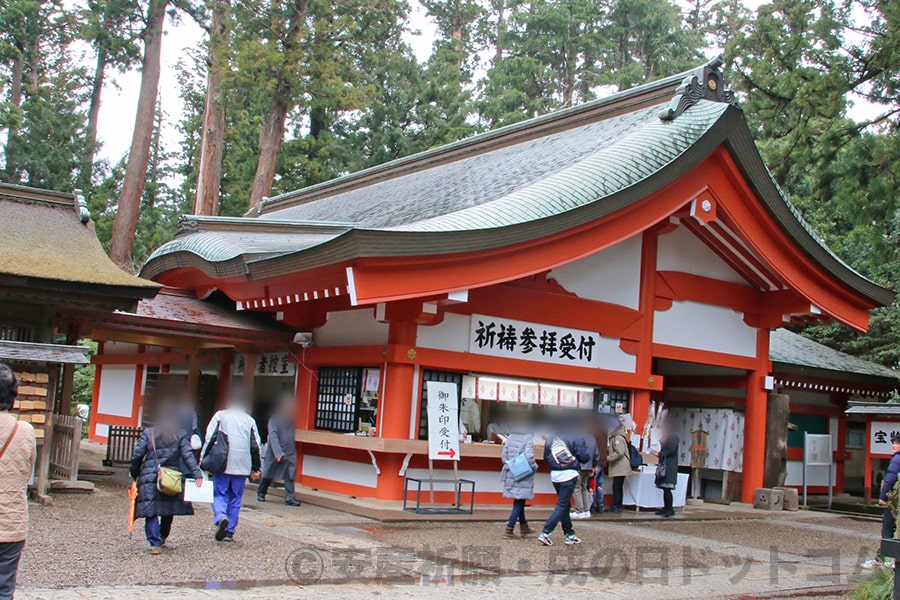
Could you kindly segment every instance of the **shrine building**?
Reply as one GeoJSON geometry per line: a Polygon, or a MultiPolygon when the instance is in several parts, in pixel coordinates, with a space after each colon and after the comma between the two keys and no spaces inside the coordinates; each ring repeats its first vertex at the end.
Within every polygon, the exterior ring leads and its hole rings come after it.
{"type": "MultiPolygon", "coordinates": [[[[152,254],[140,274],[194,299],[217,298],[247,316],[268,312],[272,325],[229,341],[236,358],[221,371],[233,379],[235,367],[258,369],[257,359],[277,350],[289,355],[288,380],[297,397],[298,480],[305,487],[361,498],[400,501],[405,479],[427,472],[427,381],[455,382],[460,396],[460,418],[473,442],[460,444],[459,476],[475,481],[477,503],[500,503],[500,445],[488,443],[491,430],[502,429],[510,405],[527,405],[536,413],[564,408],[632,414],[640,429],[654,399],[683,412],[716,409],[707,416],[731,432],[708,470],[718,472],[723,493],[747,502],[764,483],[768,396],[793,389],[822,392],[824,406],[833,391],[795,373],[776,377],[770,352],[771,331],[787,326],[835,320],[864,332],[872,309],[891,303],[894,293],[862,277],[832,253],[803,220],[764,166],[743,113],[725,87],[718,59],[698,69],[265,200],[257,214],[243,218],[185,216],[178,236],[152,254]]],[[[552,488],[544,468],[537,479],[537,503],[552,503],[552,488]]],[[[839,418],[842,408],[825,406],[811,414],[839,418]]],[[[880,398],[897,381],[880,372],[880,398]]],[[[232,329],[252,329],[234,321],[232,329]]]]}

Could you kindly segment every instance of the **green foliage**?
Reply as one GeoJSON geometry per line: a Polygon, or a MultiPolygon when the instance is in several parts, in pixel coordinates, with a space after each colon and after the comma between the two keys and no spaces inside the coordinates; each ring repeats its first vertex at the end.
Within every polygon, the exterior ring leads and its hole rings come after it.
{"type": "Polygon", "coordinates": [[[893,596],[893,579],[894,581],[893,569],[884,567],[874,569],[865,580],[854,588],[851,593],[852,600],[890,600],[893,596]]]}
{"type": "MultiPolygon", "coordinates": [[[[86,404],[90,405],[92,402],[95,372],[95,365],[90,364],[76,366],[74,370],[72,400],[73,411],[76,404],[86,404]]],[[[78,345],[90,347],[92,356],[97,353],[98,343],[91,340],[79,340],[78,345]]]]}

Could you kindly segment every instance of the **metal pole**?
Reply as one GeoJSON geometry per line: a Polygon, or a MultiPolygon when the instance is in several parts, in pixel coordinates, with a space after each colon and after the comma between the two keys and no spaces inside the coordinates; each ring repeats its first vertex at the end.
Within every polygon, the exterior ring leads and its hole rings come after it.
{"type": "Polygon", "coordinates": [[[807,507],[807,460],[808,438],[808,432],[804,432],[803,464],[803,473],[802,477],[803,481],[803,505],[807,507]]]}

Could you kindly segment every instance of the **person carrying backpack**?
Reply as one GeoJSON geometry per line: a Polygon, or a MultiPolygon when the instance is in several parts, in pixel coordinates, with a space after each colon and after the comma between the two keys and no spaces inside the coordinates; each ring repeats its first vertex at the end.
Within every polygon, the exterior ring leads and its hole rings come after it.
{"type": "Polygon", "coordinates": [[[632,471],[630,451],[627,434],[628,429],[633,430],[635,426],[633,420],[629,414],[624,414],[619,417],[618,427],[609,433],[608,440],[607,465],[606,474],[613,479],[613,502],[610,512],[617,513],[622,513],[624,483],[625,479],[632,471]]]}
{"type": "Polygon", "coordinates": [[[538,540],[542,544],[548,546],[553,545],[550,535],[560,522],[565,535],[565,545],[579,544],[583,541],[575,535],[570,514],[571,501],[577,485],[579,476],[580,464],[589,462],[592,457],[585,443],[583,435],[571,426],[563,427],[561,433],[549,437],[545,442],[544,459],[551,472],[551,479],[557,494],[557,502],[553,512],[545,523],[538,540]]]}

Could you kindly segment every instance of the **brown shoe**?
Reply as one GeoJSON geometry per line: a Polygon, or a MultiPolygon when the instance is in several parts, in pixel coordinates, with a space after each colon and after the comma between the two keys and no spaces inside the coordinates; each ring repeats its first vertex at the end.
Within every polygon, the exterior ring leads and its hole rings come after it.
{"type": "Polygon", "coordinates": [[[520,524],[520,533],[522,537],[528,536],[534,533],[534,531],[527,523],[525,524],[520,524]]]}
{"type": "Polygon", "coordinates": [[[505,529],[505,533],[506,537],[515,537],[514,527],[506,527],[505,529]]]}
{"type": "Polygon", "coordinates": [[[150,550],[150,554],[153,555],[158,555],[162,552],[159,546],[151,546],[150,550]]]}

